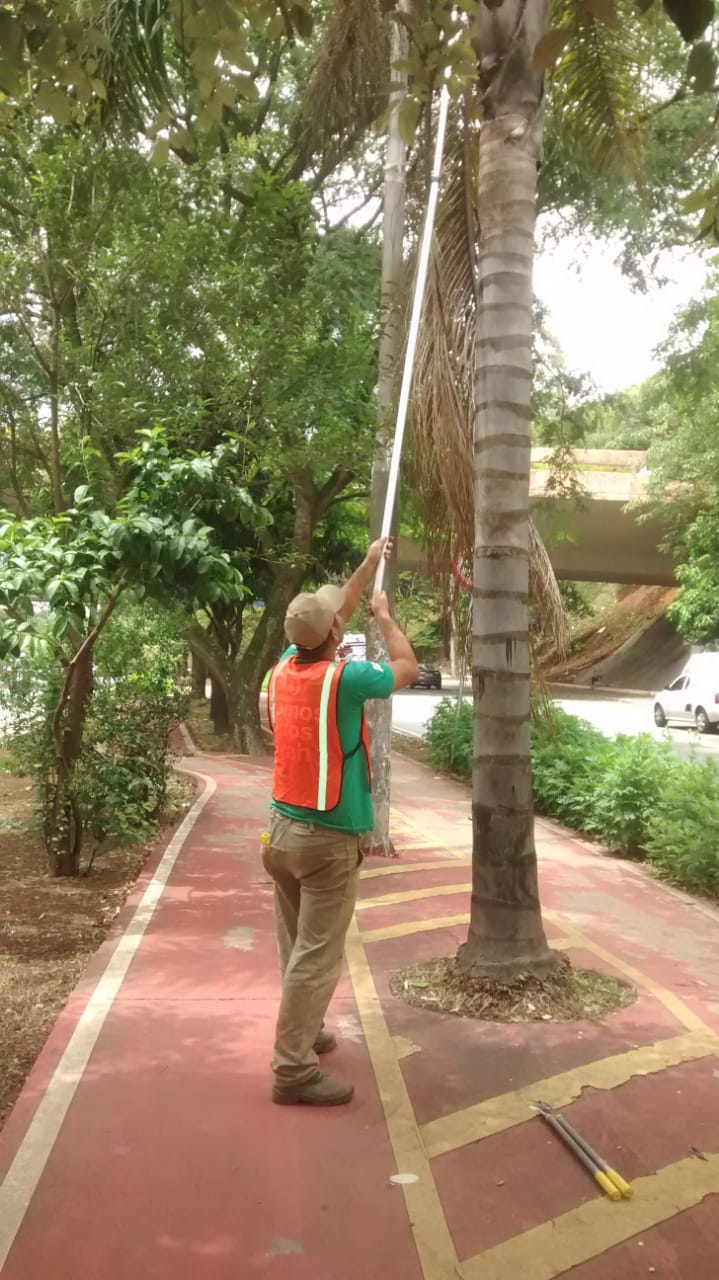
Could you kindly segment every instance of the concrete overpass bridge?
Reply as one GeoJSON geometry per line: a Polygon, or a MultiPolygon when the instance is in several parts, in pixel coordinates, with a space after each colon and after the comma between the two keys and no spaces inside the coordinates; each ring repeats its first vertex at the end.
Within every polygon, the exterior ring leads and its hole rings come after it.
{"type": "MultiPolygon", "coordinates": [[[[548,547],[555,572],[559,579],[668,586],[676,585],[672,556],[658,549],[664,535],[660,523],[654,519],[640,519],[630,505],[646,494],[649,480],[645,452],[616,450],[575,450],[573,456],[572,495],[566,496],[552,488],[551,450],[538,448],[532,451],[530,501],[533,517],[548,547]]],[[[398,550],[401,567],[420,566],[421,551],[412,541],[401,537],[398,550]]]]}

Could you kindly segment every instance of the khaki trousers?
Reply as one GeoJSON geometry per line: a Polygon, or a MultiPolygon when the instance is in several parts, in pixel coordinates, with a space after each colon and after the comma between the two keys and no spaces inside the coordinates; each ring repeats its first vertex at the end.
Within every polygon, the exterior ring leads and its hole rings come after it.
{"type": "Polygon", "coordinates": [[[354,910],[361,859],[358,837],[318,825],[294,820],[275,812],[271,813],[270,842],[262,854],[265,868],[274,881],[274,908],[282,981],[282,991],[272,1066],[278,1085],[297,1085],[315,1077],[319,1060],[312,1046],[320,1029],[340,975],[346,933],[354,910]]]}

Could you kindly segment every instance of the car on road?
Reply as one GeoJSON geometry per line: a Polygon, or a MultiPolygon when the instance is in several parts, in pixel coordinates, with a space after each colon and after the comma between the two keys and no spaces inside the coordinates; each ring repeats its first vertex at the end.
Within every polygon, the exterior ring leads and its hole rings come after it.
{"type": "Polygon", "coordinates": [[[442,685],[442,673],[438,667],[425,664],[419,664],[419,672],[417,678],[410,687],[415,688],[437,689],[441,691],[442,685]]]}
{"type": "Polygon", "coordinates": [[[691,657],[683,672],[663,690],[655,695],[653,712],[655,724],[660,728],[669,725],[682,725],[694,727],[701,733],[715,732],[719,726],[719,654],[698,654],[691,657]]]}

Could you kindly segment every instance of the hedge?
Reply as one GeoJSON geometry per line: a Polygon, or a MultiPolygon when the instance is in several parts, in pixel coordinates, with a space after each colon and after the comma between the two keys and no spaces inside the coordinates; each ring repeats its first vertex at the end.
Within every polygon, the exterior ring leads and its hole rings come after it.
{"type": "MultiPolygon", "coordinates": [[[[587,722],[554,707],[533,724],[531,732],[535,810],[599,840],[612,851],[627,856],[644,858],[681,886],[719,896],[719,769],[712,759],[701,762],[679,760],[669,745],[646,734],[608,738],[587,722]]],[[[438,707],[428,727],[426,741],[433,766],[464,778],[471,777],[473,724],[471,703],[463,702],[458,716],[455,702],[445,699],[438,707]]]]}

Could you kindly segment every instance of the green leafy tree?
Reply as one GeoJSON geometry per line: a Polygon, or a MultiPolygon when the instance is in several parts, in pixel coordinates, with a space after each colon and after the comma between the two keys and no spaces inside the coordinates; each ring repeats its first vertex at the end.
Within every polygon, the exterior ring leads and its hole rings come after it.
{"type": "MultiPolygon", "coordinates": [[[[44,786],[45,833],[51,875],[73,875],[78,871],[84,825],[75,779],[93,687],[93,652],[122,596],[137,602],[149,595],[187,598],[197,607],[218,599],[232,599],[242,591],[241,575],[214,542],[212,532],[182,500],[186,463],[171,461],[161,435],[152,432],[127,460],[135,466],[135,479],[112,513],[103,509],[84,486],[76,489],[72,506],[60,515],[6,519],[0,525],[0,655],[22,661],[23,655],[44,652],[56,668],[58,695],[47,722],[48,757],[44,786]],[[162,500],[169,490],[175,498],[172,511],[162,500]]],[[[224,477],[224,451],[209,457],[195,457],[188,465],[201,469],[206,487],[217,477],[222,501],[231,502],[246,520],[255,506],[241,488],[231,495],[224,477]]]]}
{"type": "Polygon", "coordinates": [[[226,207],[211,166],[153,168],[130,146],[99,150],[93,136],[79,139],[40,127],[28,134],[17,125],[6,140],[12,161],[4,177],[9,212],[0,204],[0,238],[6,275],[0,288],[6,320],[0,336],[8,376],[0,389],[0,414],[9,447],[0,460],[0,485],[17,513],[62,511],[75,487],[83,482],[112,501],[122,494],[128,473],[116,464],[139,430],[161,424],[173,453],[213,448],[229,434],[242,439],[242,467],[275,520],[261,533],[227,517],[204,493],[199,470],[193,499],[229,556],[243,559],[252,594],[230,603],[211,602],[210,618],[193,629],[193,643],[212,673],[221,713],[241,750],[263,749],[258,707],[260,683],[280,644],[284,611],[311,564],[314,529],[332,502],[366,472],[371,448],[377,324],[377,259],[375,246],[347,227],[320,236],[310,193],[303,183],[257,173],[245,182],[253,197],[242,215],[226,207]],[[262,599],[267,607],[252,635],[243,626],[248,601],[262,599]]]}

